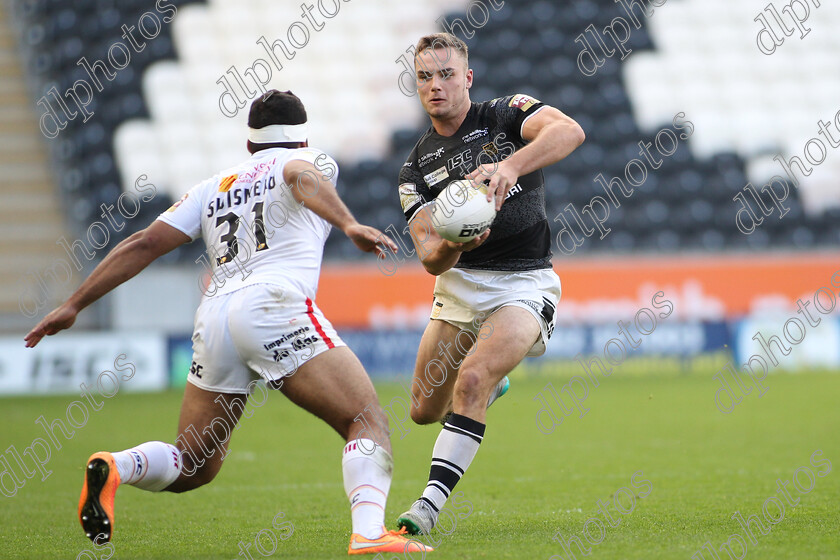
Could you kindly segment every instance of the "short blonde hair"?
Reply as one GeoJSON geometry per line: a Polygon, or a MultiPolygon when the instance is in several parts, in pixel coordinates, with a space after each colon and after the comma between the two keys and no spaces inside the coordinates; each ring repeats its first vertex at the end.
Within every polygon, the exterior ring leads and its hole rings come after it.
{"type": "Polygon", "coordinates": [[[453,48],[462,55],[468,68],[468,47],[462,40],[449,33],[444,32],[440,32],[421,37],[417,43],[415,56],[419,56],[423,52],[428,49],[433,49],[441,48],[446,49],[449,54],[453,48]]]}

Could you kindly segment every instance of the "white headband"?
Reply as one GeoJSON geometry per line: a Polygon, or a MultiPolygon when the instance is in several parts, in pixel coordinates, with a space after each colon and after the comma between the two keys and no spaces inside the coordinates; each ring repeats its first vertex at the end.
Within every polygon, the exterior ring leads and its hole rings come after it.
{"type": "Polygon", "coordinates": [[[305,142],[308,138],[307,126],[305,123],[296,125],[282,125],[278,124],[270,125],[257,129],[249,128],[248,139],[253,143],[272,143],[295,142],[305,142]]]}

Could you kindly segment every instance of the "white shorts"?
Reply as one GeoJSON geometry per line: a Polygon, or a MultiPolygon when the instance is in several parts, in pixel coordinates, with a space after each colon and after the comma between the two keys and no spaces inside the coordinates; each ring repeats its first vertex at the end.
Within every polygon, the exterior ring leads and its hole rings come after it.
{"type": "Polygon", "coordinates": [[[271,386],[278,385],[271,383],[293,374],[301,364],[329,349],[345,345],[326,318],[311,300],[292,289],[270,284],[255,284],[230,293],[206,298],[196,312],[193,338],[193,361],[188,381],[200,388],[211,391],[246,394],[253,391],[255,381],[261,377],[271,386]]]}
{"type": "Polygon", "coordinates": [[[557,305],[561,296],[560,279],[552,269],[511,272],[457,269],[452,268],[437,277],[434,293],[434,301],[430,318],[441,320],[477,335],[483,320],[495,311],[506,306],[520,307],[530,311],[540,325],[541,335],[526,356],[540,356],[545,352],[546,344],[554,329],[557,305]]]}

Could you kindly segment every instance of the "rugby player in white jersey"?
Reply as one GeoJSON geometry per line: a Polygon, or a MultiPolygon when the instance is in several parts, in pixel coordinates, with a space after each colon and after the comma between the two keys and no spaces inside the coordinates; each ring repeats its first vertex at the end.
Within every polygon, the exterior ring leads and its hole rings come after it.
{"type": "Polygon", "coordinates": [[[120,452],[98,452],[89,457],[79,507],[79,518],[86,535],[97,544],[110,540],[113,532],[115,491],[123,483],[150,491],[186,492],[211,482],[221,468],[231,433],[260,377],[299,406],[324,420],[346,440],[342,461],[344,486],[351,504],[352,532],[348,554],[425,551],[433,550],[384,528],[384,512],[393,469],[385,415],[365,370],[314,303],[324,243],[332,225],[342,231],[361,251],[381,253],[380,242],[396,251],[396,245],[376,229],[358,223],[336,193],[337,164],[322,151],[308,147],[305,106],[292,93],[273,90],[252,103],[248,117],[250,159],[199,184],[149,226],[117,245],[70,298],[38,324],[25,338],[27,347],[35,346],[43,337],[71,327],[80,311],[176,247],[202,236],[213,264],[213,277],[196,312],[193,339],[193,363],[185,390],[175,445],[154,440],[120,452]],[[364,424],[353,420],[372,403],[377,421],[364,424]]]}
{"type": "Polygon", "coordinates": [[[419,499],[397,521],[412,534],[427,534],[435,525],[441,509],[477,453],[485,432],[486,407],[508,388],[507,374],[525,357],[541,355],[554,327],[555,311],[561,293],[560,280],[551,268],[550,231],[545,210],[543,168],[565,158],[585,140],[581,127],[562,112],[522,93],[481,102],[470,101],[473,72],[468,66],[468,47],[452,34],[440,33],[421,38],[416,47],[415,66],[419,99],[432,124],[420,138],[399,174],[399,197],[419,256],[426,270],[437,277],[430,321],[420,342],[412,385],[416,406],[411,409],[411,418],[420,425],[440,421],[445,424],[434,445],[428,482],[419,499]],[[495,199],[497,215],[490,229],[469,243],[455,243],[441,238],[432,227],[431,209],[436,197],[450,182],[464,178],[487,185],[488,201],[495,199]]]}

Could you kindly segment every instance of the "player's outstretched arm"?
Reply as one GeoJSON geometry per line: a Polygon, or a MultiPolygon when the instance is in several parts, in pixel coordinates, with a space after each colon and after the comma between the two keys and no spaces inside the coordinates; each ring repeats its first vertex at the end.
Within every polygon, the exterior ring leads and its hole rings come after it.
{"type": "Polygon", "coordinates": [[[113,289],[136,275],[157,258],[183,244],[191,241],[190,237],[173,227],[160,221],[155,221],[145,229],[132,235],[115,246],[76,291],[70,296],[66,302],[51,312],[25,336],[26,347],[35,347],[44,336],[52,335],[73,325],[77,315],[80,311],[113,289]]]}
{"type": "Polygon", "coordinates": [[[385,244],[393,253],[399,249],[396,243],[378,229],[358,223],[350,211],[339,197],[331,180],[309,162],[298,160],[292,160],[286,164],[283,171],[285,184],[290,186],[293,197],[307,208],[347,235],[360,250],[374,253],[378,255],[385,252],[380,244],[385,244]]]}
{"type": "Polygon", "coordinates": [[[487,199],[489,202],[495,195],[496,203],[496,210],[499,211],[508,191],[517,181],[519,177],[560,161],[573,152],[585,139],[585,135],[578,123],[554,107],[545,106],[525,121],[522,130],[522,138],[530,143],[501,162],[481,165],[465,178],[480,183],[489,179],[487,199]]]}
{"type": "Polygon", "coordinates": [[[409,224],[412,240],[422,263],[427,272],[436,276],[452,268],[458,261],[462,252],[477,248],[486,240],[490,233],[489,229],[468,243],[460,243],[452,242],[442,238],[432,226],[431,205],[418,211],[409,224]]]}

